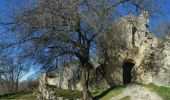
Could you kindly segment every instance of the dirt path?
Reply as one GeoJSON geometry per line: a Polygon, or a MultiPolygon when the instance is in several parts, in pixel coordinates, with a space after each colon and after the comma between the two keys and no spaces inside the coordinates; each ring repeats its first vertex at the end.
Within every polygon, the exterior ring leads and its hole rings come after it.
{"type": "Polygon", "coordinates": [[[111,100],[122,100],[123,99],[124,100],[123,98],[127,98],[125,100],[159,100],[163,100],[162,97],[161,97],[156,93],[152,91],[151,91],[148,89],[142,86],[134,84],[130,84],[132,85],[128,85],[122,93],[114,97],[113,96],[111,100]]]}

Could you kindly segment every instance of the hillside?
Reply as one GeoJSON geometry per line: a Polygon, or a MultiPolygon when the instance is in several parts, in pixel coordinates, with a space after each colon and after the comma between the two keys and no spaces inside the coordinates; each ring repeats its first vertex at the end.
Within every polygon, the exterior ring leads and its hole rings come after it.
{"type": "Polygon", "coordinates": [[[14,94],[2,95],[0,96],[0,100],[10,100],[8,99],[12,100],[10,99],[15,100],[22,100],[20,99],[25,100],[36,100],[36,94],[33,92],[19,92],[14,94]]]}
{"type": "MultiPolygon", "coordinates": [[[[144,85],[134,84],[130,84],[124,87],[117,87],[110,89],[102,91],[94,92],[93,95],[95,100],[170,100],[170,88],[161,86],[159,86],[152,84],[144,85]]],[[[82,94],[82,92],[78,91],[73,91],[58,89],[54,87],[50,87],[49,89],[54,92],[54,96],[60,96],[56,98],[60,99],[67,99],[71,100],[76,97],[80,99],[81,100],[82,94]]],[[[11,99],[16,100],[20,99],[25,100],[36,100],[36,92],[31,92],[25,93],[19,92],[21,93],[18,93],[10,95],[4,95],[0,97],[0,99],[6,100],[7,99],[11,99]]]]}
{"type": "Polygon", "coordinates": [[[155,84],[141,85],[133,84],[129,84],[128,86],[120,88],[113,89],[107,93],[107,94],[100,98],[102,100],[170,100],[170,88],[161,86],[153,85],[155,84]]]}

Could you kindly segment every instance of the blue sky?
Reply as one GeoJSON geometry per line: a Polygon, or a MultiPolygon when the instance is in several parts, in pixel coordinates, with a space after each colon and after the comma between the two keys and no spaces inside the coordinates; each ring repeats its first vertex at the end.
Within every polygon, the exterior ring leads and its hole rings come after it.
{"type": "MultiPolygon", "coordinates": [[[[0,0],[0,19],[1,17],[0,21],[3,20],[8,20],[12,15],[13,8],[14,9],[18,10],[17,9],[21,7],[19,6],[26,2],[23,1],[31,1],[32,0],[4,0],[0,0]],[[20,2],[19,1],[22,1],[22,2],[19,3],[20,2]],[[15,2],[16,1],[17,1],[19,2],[15,2]]],[[[161,9],[163,12],[164,16],[160,16],[156,18],[150,18],[150,29],[152,30],[154,26],[163,21],[169,21],[170,23],[170,11],[169,13],[170,7],[170,0],[165,0],[168,2],[164,4],[161,9]]],[[[5,32],[5,28],[2,26],[0,26],[0,42],[5,40],[9,38],[7,37],[12,37],[11,35],[7,35],[3,32],[5,32]]],[[[24,80],[28,77],[28,76],[33,74],[37,72],[39,70],[35,68],[37,67],[36,65],[32,65],[33,67],[31,69],[30,73],[23,78],[21,79],[24,80]]]]}
{"type": "MultiPolygon", "coordinates": [[[[7,20],[11,17],[13,13],[12,11],[15,9],[17,12],[17,8],[18,10],[23,4],[26,5],[30,6],[32,4],[29,2],[34,1],[36,0],[0,0],[0,17],[1,15],[0,19],[1,18],[0,20],[7,20]]],[[[154,26],[163,21],[170,21],[170,0],[162,0],[167,2],[162,5],[164,6],[161,6],[161,11],[162,9],[163,16],[160,16],[156,18],[151,17],[150,20],[150,24],[149,22],[150,26],[149,24],[151,30],[152,30],[154,26]]],[[[0,37],[0,41],[4,40],[2,39],[9,37],[5,34],[1,34],[6,30],[1,26],[0,27],[0,33],[1,33],[0,37]]],[[[156,1],[158,0],[154,0],[156,1]]]]}
{"type": "MultiPolygon", "coordinates": [[[[20,5],[26,1],[29,2],[27,1],[32,1],[30,0],[0,0],[0,21],[3,20],[7,20],[11,18],[9,17],[11,17],[13,13],[12,11],[15,9],[15,10],[19,9],[20,5]]],[[[2,41],[6,40],[10,38],[11,40],[13,37],[12,33],[7,35],[6,32],[6,28],[5,30],[4,26],[0,26],[0,42],[4,42],[2,41]]],[[[28,76],[33,75],[33,74],[38,72],[40,70],[36,69],[39,67],[36,65],[30,65],[32,66],[29,73],[22,78],[21,80],[23,80],[27,79],[28,76]]],[[[13,50],[15,51],[14,48],[13,50]]]]}

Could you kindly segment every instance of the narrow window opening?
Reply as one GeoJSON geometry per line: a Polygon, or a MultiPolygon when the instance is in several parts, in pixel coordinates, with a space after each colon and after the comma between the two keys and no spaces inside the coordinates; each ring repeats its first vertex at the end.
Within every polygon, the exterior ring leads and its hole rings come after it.
{"type": "Polygon", "coordinates": [[[136,27],[132,27],[132,45],[135,46],[135,34],[137,30],[137,28],[136,27]]]}
{"type": "Polygon", "coordinates": [[[145,24],[147,29],[148,27],[149,29],[149,25],[147,24],[145,24]]]}

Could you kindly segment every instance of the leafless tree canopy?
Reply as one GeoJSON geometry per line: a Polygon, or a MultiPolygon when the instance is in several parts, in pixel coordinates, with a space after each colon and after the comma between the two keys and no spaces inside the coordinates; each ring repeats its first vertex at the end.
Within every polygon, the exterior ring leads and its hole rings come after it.
{"type": "Polygon", "coordinates": [[[17,38],[15,43],[3,47],[8,47],[19,44],[20,47],[22,47],[23,57],[30,57],[35,60],[39,63],[43,64],[45,69],[49,70],[56,67],[56,65],[62,64],[63,62],[73,60],[79,60],[83,69],[82,75],[84,98],[84,100],[90,100],[91,96],[88,87],[88,83],[90,67],[89,68],[91,57],[91,51],[98,52],[96,42],[96,38],[103,35],[104,38],[100,37],[101,41],[105,41],[106,43],[106,44],[100,44],[100,46],[110,48],[117,48],[122,47],[122,44],[117,44],[120,38],[118,33],[116,35],[117,29],[114,25],[112,30],[110,26],[114,20],[128,13],[132,13],[137,14],[143,10],[149,11],[148,12],[153,15],[159,12],[160,14],[160,6],[163,1],[161,0],[37,0],[33,2],[34,6],[30,7],[24,6],[16,12],[13,12],[13,17],[12,22],[1,23],[10,26],[8,28],[10,32],[14,33],[17,38]],[[115,33],[115,34],[106,34],[111,32],[115,33]],[[108,43],[113,43],[115,47],[113,45],[109,45],[108,43]],[[160,5],[154,5],[158,3],[160,5]],[[106,41],[109,40],[109,42],[106,41]]]}
{"type": "Polygon", "coordinates": [[[7,57],[3,58],[0,62],[0,82],[1,86],[0,84],[1,91],[4,91],[4,93],[13,93],[18,91],[18,87],[20,79],[29,72],[29,70],[30,66],[26,65],[22,59],[14,60],[14,58],[10,57],[7,57]]]}

